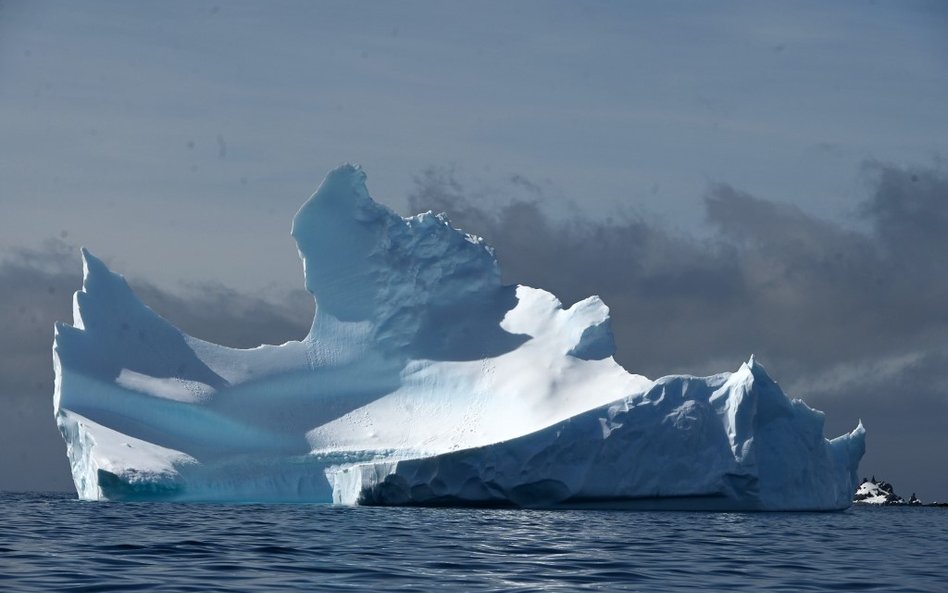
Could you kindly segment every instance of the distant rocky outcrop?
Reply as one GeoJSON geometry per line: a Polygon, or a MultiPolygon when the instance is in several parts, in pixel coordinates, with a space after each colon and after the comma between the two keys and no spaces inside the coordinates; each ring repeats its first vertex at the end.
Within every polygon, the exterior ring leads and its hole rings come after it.
{"type": "Polygon", "coordinates": [[[882,480],[878,480],[873,475],[871,479],[863,478],[854,495],[853,503],[860,504],[893,505],[921,505],[923,504],[917,497],[913,492],[908,503],[902,497],[897,495],[892,484],[882,480]]]}

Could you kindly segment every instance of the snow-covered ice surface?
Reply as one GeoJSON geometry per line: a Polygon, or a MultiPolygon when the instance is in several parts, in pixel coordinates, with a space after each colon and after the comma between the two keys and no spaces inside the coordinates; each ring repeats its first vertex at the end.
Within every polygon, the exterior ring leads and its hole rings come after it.
{"type": "Polygon", "coordinates": [[[295,217],[292,232],[303,260],[306,286],[318,303],[310,333],[301,341],[240,351],[187,336],[139,301],[121,276],[83,249],[84,282],[75,296],[73,325],[57,324],[53,352],[56,380],[54,407],[80,498],[94,500],[308,501],[353,504],[485,505],[490,506],[828,510],[849,507],[864,446],[864,428],[828,441],[823,436],[823,414],[787,397],[753,358],[734,372],[705,377],[673,376],[651,381],[616,364],[608,307],[595,295],[566,308],[550,293],[536,288],[503,285],[493,251],[480,239],[453,228],[442,214],[401,217],[368,197],[363,170],[347,164],[332,171],[295,217]]]}

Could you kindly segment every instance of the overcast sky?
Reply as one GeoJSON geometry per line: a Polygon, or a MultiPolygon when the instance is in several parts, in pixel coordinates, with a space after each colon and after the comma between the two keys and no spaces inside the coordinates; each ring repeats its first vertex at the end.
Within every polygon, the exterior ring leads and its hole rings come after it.
{"type": "Polygon", "coordinates": [[[76,247],[84,244],[128,277],[143,299],[185,330],[240,347],[301,337],[313,314],[289,228],[291,216],[329,169],[344,160],[364,164],[374,198],[405,214],[428,208],[447,210],[456,224],[487,237],[497,247],[507,280],[550,288],[567,303],[597,292],[612,307],[621,363],[645,375],[732,370],[754,352],[786,390],[827,411],[828,437],[851,428],[861,416],[870,432],[863,470],[891,480],[904,495],[948,499],[948,350],[948,5],[941,2],[740,3],[416,3],[10,2],[0,2],[0,392],[0,489],[69,489],[63,444],[52,421],[50,345],[53,321],[70,319],[70,296],[81,280],[76,247]]]}

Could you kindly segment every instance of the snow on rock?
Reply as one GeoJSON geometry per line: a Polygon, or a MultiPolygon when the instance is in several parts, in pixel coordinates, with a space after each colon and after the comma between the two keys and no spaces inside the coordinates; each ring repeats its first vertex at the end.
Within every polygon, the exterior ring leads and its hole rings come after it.
{"type": "Polygon", "coordinates": [[[823,415],[787,397],[753,358],[737,371],[708,377],[672,376],[653,381],[626,371],[615,361],[608,307],[595,295],[566,308],[550,293],[536,288],[503,285],[494,252],[479,238],[452,228],[445,216],[426,213],[404,219],[368,197],[363,170],[347,164],[332,171],[295,217],[292,232],[303,260],[306,286],[317,302],[311,331],[303,340],[245,350],[222,347],[186,335],[141,303],[121,276],[83,249],[84,282],[75,296],[73,325],[57,324],[53,350],[56,384],[54,406],[79,496],[84,499],[133,500],[304,501],[351,504],[506,505],[533,507],[582,507],[748,509],[837,509],[849,506],[864,445],[863,427],[830,441],[823,437],[823,415]]]}
{"type": "MultiPolygon", "coordinates": [[[[898,505],[907,504],[903,498],[894,493],[894,488],[890,483],[880,480],[876,480],[875,475],[870,479],[863,478],[853,497],[853,502],[861,504],[890,505],[898,505]]],[[[913,492],[911,504],[921,504],[913,492]]]]}

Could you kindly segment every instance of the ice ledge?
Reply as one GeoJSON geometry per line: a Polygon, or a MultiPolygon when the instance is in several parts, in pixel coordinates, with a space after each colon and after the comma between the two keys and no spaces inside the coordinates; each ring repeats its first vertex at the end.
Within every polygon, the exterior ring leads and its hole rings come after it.
{"type": "Polygon", "coordinates": [[[549,508],[615,508],[701,510],[840,510],[850,506],[858,463],[865,449],[862,423],[851,433],[829,441],[822,437],[822,415],[799,402],[791,403],[753,358],[733,374],[702,378],[679,376],[661,378],[644,396],[631,396],[522,437],[482,447],[414,459],[372,462],[328,468],[334,502],[345,504],[416,506],[503,506],[549,508]],[[775,454],[791,461],[780,466],[775,454]],[[774,406],[772,400],[781,398],[786,405],[774,406]]]}
{"type": "Polygon", "coordinates": [[[104,500],[123,497],[116,491],[110,498],[109,493],[119,488],[124,488],[129,491],[140,489],[147,492],[168,493],[180,488],[179,470],[185,466],[197,464],[197,460],[187,454],[162,447],[115,431],[77,414],[61,410],[56,416],[57,424],[65,439],[67,446],[67,454],[79,498],[86,500],[104,500]]]}

